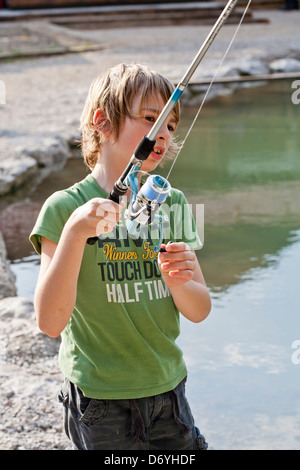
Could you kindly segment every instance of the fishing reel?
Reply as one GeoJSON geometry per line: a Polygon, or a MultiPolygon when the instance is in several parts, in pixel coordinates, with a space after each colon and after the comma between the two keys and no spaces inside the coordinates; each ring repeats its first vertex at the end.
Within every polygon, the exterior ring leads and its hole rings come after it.
{"type": "Polygon", "coordinates": [[[159,240],[157,246],[153,249],[158,252],[162,239],[162,230],[163,216],[157,213],[162,204],[164,203],[171,190],[171,185],[166,179],[159,175],[150,175],[144,184],[138,192],[135,192],[133,188],[137,185],[137,179],[133,171],[129,176],[132,197],[128,208],[125,212],[126,225],[128,233],[132,237],[138,236],[141,230],[141,226],[147,226],[157,221],[159,228],[159,240]]]}
{"type": "Polygon", "coordinates": [[[125,213],[125,217],[128,219],[135,220],[136,224],[148,225],[152,223],[155,217],[155,215],[160,206],[164,203],[171,190],[171,185],[166,179],[158,175],[150,175],[147,180],[129,206],[125,213]]]}

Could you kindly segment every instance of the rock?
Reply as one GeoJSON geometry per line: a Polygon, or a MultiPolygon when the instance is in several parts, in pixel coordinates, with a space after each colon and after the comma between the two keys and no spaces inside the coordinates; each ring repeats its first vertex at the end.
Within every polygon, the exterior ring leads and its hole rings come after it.
{"type": "Polygon", "coordinates": [[[239,74],[244,76],[247,75],[254,76],[261,75],[265,75],[269,73],[269,68],[268,64],[262,61],[251,59],[253,60],[242,61],[238,63],[236,67],[239,74]]]}
{"type": "Polygon", "coordinates": [[[6,248],[4,240],[1,231],[0,234],[0,299],[10,296],[16,296],[15,276],[10,267],[6,257],[6,248]]]}
{"type": "Polygon", "coordinates": [[[10,296],[12,297],[7,297],[0,300],[0,318],[5,319],[14,318],[33,319],[34,315],[34,308],[32,302],[26,298],[22,297],[14,296],[16,297],[10,296]]]}
{"type": "Polygon", "coordinates": [[[39,167],[54,167],[58,165],[64,164],[70,155],[70,148],[67,141],[60,136],[56,136],[52,137],[45,137],[37,141],[32,141],[26,144],[25,148],[20,146],[15,149],[15,151],[22,154],[34,159],[37,163],[39,167]]]}
{"type": "Polygon", "coordinates": [[[37,163],[35,159],[29,156],[23,154],[16,157],[11,157],[0,162],[0,196],[14,190],[20,186],[32,176],[37,173],[37,163]]]}
{"type": "Polygon", "coordinates": [[[283,58],[274,61],[270,63],[270,69],[272,73],[287,73],[300,72],[300,60],[298,60],[291,58],[283,58]]]}
{"type": "Polygon", "coordinates": [[[58,353],[60,341],[59,339],[50,338],[39,330],[36,323],[33,303],[26,298],[16,296],[14,297],[8,297],[0,300],[0,322],[2,322],[1,332],[8,332],[3,339],[3,345],[5,342],[5,360],[12,363],[22,365],[25,363],[29,365],[35,362],[55,357],[58,353]]]}
{"type": "Polygon", "coordinates": [[[15,202],[6,206],[0,213],[0,229],[6,244],[7,257],[16,262],[24,257],[28,257],[28,237],[36,221],[38,214],[40,211],[40,202],[36,201],[32,201],[32,199],[23,199],[23,200],[15,202]]]}
{"type": "Polygon", "coordinates": [[[13,132],[5,144],[6,158],[0,159],[0,195],[7,194],[15,190],[24,184],[33,176],[37,175],[40,168],[47,168],[50,170],[63,166],[71,155],[71,149],[67,139],[59,136],[48,137],[44,137],[36,139],[23,139],[23,144],[18,144],[13,132]]]}
{"type": "MultiPolygon", "coordinates": [[[[268,64],[264,61],[256,59],[245,59],[243,60],[233,61],[220,67],[214,81],[218,81],[218,79],[223,77],[238,78],[241,76],[252,76],[265,75],[270,72],[268,64]]],[[[186,106],[199,106],[202,102],[204,96],[208,87],[207,84],[195,84],[188,88],[188,92],[183,96],[182,101],[186,106]]],[[[247,86],[244,83],[240,84],[234,81],[231,83],[223,84],[215,83],[214,82],[205,100],[209,100],[219,96],[225,96],[231,94],[237,89],[247,86]]],[[[215,64],[211,71],[200,78],[205,79],[209,82],[213,77],[217,70],[218,64],[215,64]]],[[[255,85],[251,84],[251,86],[259,86],[264,84],[264,82],[259,82],[255,85]]]]}
{"type": "Polygon", "coordinates": [[[1,417],[0,430],[0,450],[21,450],[72,449],[62,429],[62,407],[56,398],[61,386],[63,378],[58,365],[58,357],[59,339],[50,338],[38,330],[35,322],[32,302],[25,298],[11,297],[0,300],[0,373],[1,389],[0,412],[1,417]]]}

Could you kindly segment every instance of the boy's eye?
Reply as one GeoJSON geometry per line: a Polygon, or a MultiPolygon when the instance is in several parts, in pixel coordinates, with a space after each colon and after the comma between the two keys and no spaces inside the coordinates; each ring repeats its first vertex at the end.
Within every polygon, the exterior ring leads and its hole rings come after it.
{"type": "Polygon", "coordinates": [[[145,116],[145,119],[149,121],[149,122],[153,122],[154,123],[155,122],[155,118],[152,116],[145,116]]]}
{"type": "MultiPolygon", "coordinates": [[[[145,116],[145,119],[150,122],[153,123],[157,120],[156,119],[154,116],[145,116]]],[[[168,130],[172,133],[173,132],[175,132],[176,126],[174,125],[169,124],[168,126],[168,130]]]]}

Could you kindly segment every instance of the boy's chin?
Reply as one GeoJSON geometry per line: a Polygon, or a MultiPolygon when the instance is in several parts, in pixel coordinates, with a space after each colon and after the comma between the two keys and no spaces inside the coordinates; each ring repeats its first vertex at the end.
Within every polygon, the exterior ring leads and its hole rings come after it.
{"type": "Polygon", "coordinates": [[[143,171],[150,172],[155,170],[158,166],[160,162],[154,161],[149,161],[147,160],[142,166],[141,170],[143,171]]]}

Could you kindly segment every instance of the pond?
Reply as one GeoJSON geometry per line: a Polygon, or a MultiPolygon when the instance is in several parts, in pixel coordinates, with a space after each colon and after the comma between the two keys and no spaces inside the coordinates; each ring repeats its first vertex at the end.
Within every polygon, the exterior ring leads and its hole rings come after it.
{"type": "MultiPolygon", "coordinates": [[[[213,449],[300,449],[300,317],[299,313],[300,209],[300,135],[298,127],[300,107],[291,102],[292,89],[290,81],[278,82],[266,86],[240,90],[233,95],[222,96],[206,103],[194,128],[170,176],[170,184],[183,190],[191,204],[204,204],[204,246],[198,255],[213,301],[212,313],[203,323],[196,325],[182,319],[182,332],[179,342],[183,349],[189,371],[187,392],[197,423],[213,449]]],[[[13,204],[2,211],[2,224],[6,220],[4,233],[12,268],[17,276],[18,294],[32,298],[38,270],[39,259],[32,251],[27,238],[42,202],[54,190],[68,186],[86,175],[86,170],[79,159],[71,159],[65,168],[49,177],[27,198],[13,204]]],[[[193,110],[185,110],[180,132],[184,135],[193,118],[193,110]]],[[[169,172],[167,166],[160,173],[165,175],[169,172]]]]}

